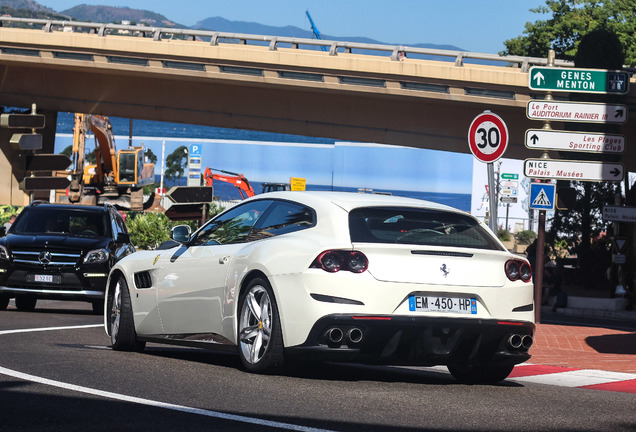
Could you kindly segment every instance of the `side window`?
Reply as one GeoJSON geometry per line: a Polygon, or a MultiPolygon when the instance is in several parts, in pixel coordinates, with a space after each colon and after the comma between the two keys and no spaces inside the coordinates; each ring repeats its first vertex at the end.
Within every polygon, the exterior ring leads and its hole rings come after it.
{"type": "Polygon", "coordinates": [[[201,230],[197,232],[192,242],[193,245],[210,245],[236,243],[247,241],[247,237],[252,228],[271,204],[272,200],[259,200],[235,207],[215,218],[203,226],[201,230]]]}
{"type": "Polygon", "coordinates": [[[127,234],[128,234],[127,226],[126,225],[123,216],[118,212],[117,214],[116,221],[119,227],[119,229],[122,233],[127,234]]]}
{"type": "Polygon", "coordinates": [[[137,154],[137,165],[136,180],[134,181],[139,181],[139,179],[142,173],[144,165],[144,153],[140,150],[137,154]]]}
{"type": "Polygon", "coordinates": [[[110,217],[113,236],[113,238],[117,238],[118,233],[127,233],[127,229],[119,212],[112,210],[109,213],[110,217]]]}
{"type": "Polygon", "coordinates": [[[258,222],[250,234],[248,240],[251,241],[275,236],[297,231],[311,227],[315,224],[315,214],[313,210],[309,208],[295,203],[283,201],[277,201],[258,222]]]}

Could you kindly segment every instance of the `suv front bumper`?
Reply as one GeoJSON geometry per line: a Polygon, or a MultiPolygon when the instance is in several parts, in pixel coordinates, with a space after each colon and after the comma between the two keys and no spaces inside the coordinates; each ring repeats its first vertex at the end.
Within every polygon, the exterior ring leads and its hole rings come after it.
{"type": "Polygon", "coordinates": [[[83,301],[103,299],[109,270],[103,266],[97,264],[80,268],[66,269],[22,268],[22,266],[10,266],[4,267],[5,271],[0,274],[0,295],[7,295],[11,297],[18,295],[30,295],[43,299],[83,301]],[[50,277],[51,281],[45,282],[36,282],[36,277],[50,277]]]}

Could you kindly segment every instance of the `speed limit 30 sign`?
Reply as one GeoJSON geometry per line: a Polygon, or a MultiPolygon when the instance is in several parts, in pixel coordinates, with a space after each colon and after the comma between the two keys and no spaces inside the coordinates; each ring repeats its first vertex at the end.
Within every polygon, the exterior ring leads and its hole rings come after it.
{"type": "Polygon", "coordinates": [[[497,115],[489,111],[484,111],[473,120],[470,126],[468,134],[468,139],[470,150],[477,159],[485,163],[491,163],[499,159],[505,151],[508,143],[508,131],[505,122],[497,115]]]}

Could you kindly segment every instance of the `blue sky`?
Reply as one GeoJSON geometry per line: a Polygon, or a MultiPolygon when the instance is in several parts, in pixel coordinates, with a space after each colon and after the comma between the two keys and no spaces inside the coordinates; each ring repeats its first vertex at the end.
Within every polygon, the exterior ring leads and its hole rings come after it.
{"type": "Polygon", "coordinates": [[[39,0],[40,3],[57,11],[61,11],[80,4],[119,6],[150,10],[159,13],[180,24],[191,25],[206,18],[219,16],[234,21],[246,21],[275,26],[285,26],[290,25],[309,30],[310,26],[305,14],[308,9],[322,34],[342,37],[351,36],[368,37],[386,43],[409,45],[418,43],[449,44],[468,51],[488,53],[498,53],[504,49],[503,41],[522,34],[526,22],[544,18],[541,14],[532,13],[528,10],[545,4],[545,0],[322,0],[187,0],[183,1],[167,0],[137,1],[133,0],[39,0]]]}

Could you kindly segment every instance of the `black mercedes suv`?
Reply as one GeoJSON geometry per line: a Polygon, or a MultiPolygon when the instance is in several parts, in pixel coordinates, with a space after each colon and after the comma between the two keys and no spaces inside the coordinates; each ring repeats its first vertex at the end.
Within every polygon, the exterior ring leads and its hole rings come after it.
{"type": "Polygon", "coordinates": [[[93,206],[54,204],[34,202],[22,211],[5,234],[4,227],[0,229],[0,260],[0,310],[6,309],[10,299],[14,297],[17,310],[33,311],[38,299],[70,300],[91,302],[94,313],[102,313],[105,287],[110,269],[115,262],[134,251],[122,216],[111,206],[93,206]]]}

